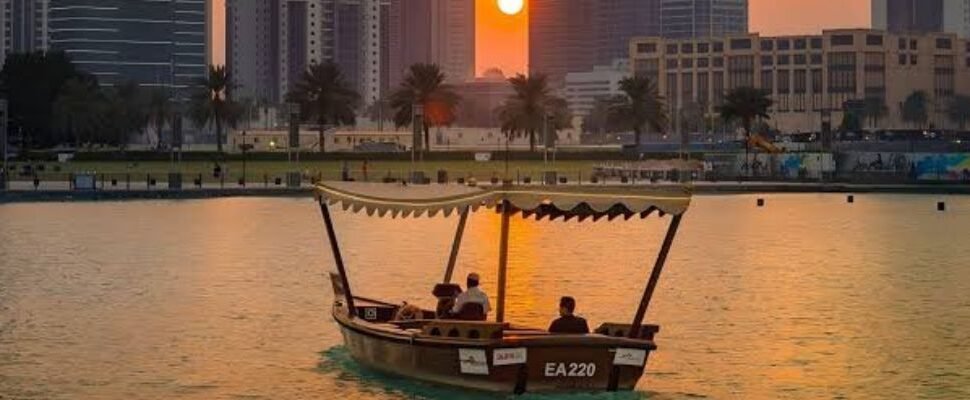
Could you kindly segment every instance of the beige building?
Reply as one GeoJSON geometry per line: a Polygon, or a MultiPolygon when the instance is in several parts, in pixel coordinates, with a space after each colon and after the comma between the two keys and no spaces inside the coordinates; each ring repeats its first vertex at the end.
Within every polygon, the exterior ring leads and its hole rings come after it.
{"type": "Polygon", "coordinates": [[[770,92],[774,101],[769,124],[786,133],[819,131],[824,110],[830,112],[833,126],[838,126],[843,116],[843,107],[847,101],[881,98],[886,106],[886,115],[875,124],[863,123],[865,128],[904,128],[912,126],[901,121],[900,106],[907,96],[918,90],[925,91],[930,98],[930,124],[939,127],[953,127],[945,116],[946,103],[956,94],[970,94],[970,44],[954,34],[940,33],[916,35],[899,35],[868,29],[824,31],[821,35],[803,36],[762,37],[757,34],[743,34],[711,39],[667,40],[660,38],[635,38],[630,42],[631,72],[649,76],[657,82],[661,94],[666,96],[672,115],[679,115],[678,110],[699,107],[713,114],[726,92],[739,87],[753,86],[770,92]]]}

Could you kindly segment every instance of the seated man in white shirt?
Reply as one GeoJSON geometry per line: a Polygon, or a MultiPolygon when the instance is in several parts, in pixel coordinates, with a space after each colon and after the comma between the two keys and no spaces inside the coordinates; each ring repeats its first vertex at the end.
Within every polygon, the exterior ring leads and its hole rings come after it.
{"type": "Polygon", "coordinates": [[[476,273],[470,273],[467,278],[467,289],[462,293],[457,296],[454,306],[451,311],[453,315],[460,319],[477,320],[483,320],[487,319],[487,315],[490,311],[490,304],[487,294],[482,291],[479,286],[479,275],[476,273]],[[462,310],[467,303],[473,303],[481,305],[483,315],[468,315],[468,310],[462,310]]]}

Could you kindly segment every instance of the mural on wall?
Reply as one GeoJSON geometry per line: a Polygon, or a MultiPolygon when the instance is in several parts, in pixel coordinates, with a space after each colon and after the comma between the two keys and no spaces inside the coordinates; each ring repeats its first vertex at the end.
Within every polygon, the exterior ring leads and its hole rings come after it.
{"type": "Polygon", "coordinates": [[[848,153],[844,163],[839,166],[840,171],[847,172],[894,172],[906,175],[913,179],[926,180],[970,180],[970,153],[873,153],[848,153]]]}

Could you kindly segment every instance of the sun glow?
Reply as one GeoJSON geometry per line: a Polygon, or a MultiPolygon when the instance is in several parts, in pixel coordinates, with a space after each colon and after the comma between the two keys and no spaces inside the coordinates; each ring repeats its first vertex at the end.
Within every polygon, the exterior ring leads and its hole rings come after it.
{"type": "Polygon", "coordinates": [[[522,11],[524,4],[524,0],[497,0],[498,7],[504,14],[509,15],[515,15],[522,11]]]}

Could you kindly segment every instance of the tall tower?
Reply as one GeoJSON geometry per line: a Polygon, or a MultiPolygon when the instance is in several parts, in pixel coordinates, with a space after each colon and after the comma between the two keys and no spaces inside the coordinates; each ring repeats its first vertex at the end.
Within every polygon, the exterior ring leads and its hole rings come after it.
{"type": "Polygon", "coordinates": [[[747,0],[662,0],[660,15],[662,27],[662,36],[669,38],[692,38],[717,37],[735,33],[748,33],[748,21],[749,9],[747,0]]]}
{"type": "Polygon", "coordinates": [[[364,105],[369,105],[378,101],[381,96],[381,34],[381,9],[379,0],[360,0],[361,16],[361,36],[358,44],[361,54],[359,67],[360,73],[360,78],[358,82],[358,90],[364,105]]]}
{"type": "Polygon", "coordinates": [[[475,74],[475,5],[474,0],[433,0],[431,13],[432,41],[431,56],[433,62],[438,64],[442,69],[448,82],[455,83],[463,83],[474,78],[475,74]]]}
{"type": "Polygon", "coordinates": [[[206,51],[208,47],[209,9],[206,2],[173,0],[161,1],[99,0],[95,8],[90,0],[54,0],[48,15],[49,49],[65,51],[81,69],[96,76],[102,84],[109,85],[131,82],[144,86],[159,87],[173,87],[177,90],[195,85],[199,79],[205,77],[209,57],[206,51]]]}
{"type": "Polygon", "coordinates": [[[238,98],[248,97],[258,101],[276,103],[280,101],[279,73],[278,62],[280,15],[275,11],[279,9],[279,0],[226,0],[226,63],[235,85],[232,95],[238,98]]]}
{"type": "Polygon", "coordinates": [[[566,73],[591,71],[594,66],[609,66],[617,59],[628,58],[629,40],[639,36],[656,36],[660,34],[660,0],[576,0],[572,1],[550,0],[531,0],[529,12],[529,72],[547,74],[553,86],[562,86],[566,73]]]}
{"type": "Polygon", "coordinates": [[[48,50],[49,44],[48,16],[49,12],[49,0],[0,0],[0,67],[2,67],[8,54],[48,50]]]}
{"type": "Polygon", "coordinates": [[[886,30],[893,33],[918,33],[941,32],[955,33],[962,37],[970,37],[970,0],[872,0],[872,28],[886,30]]]}

